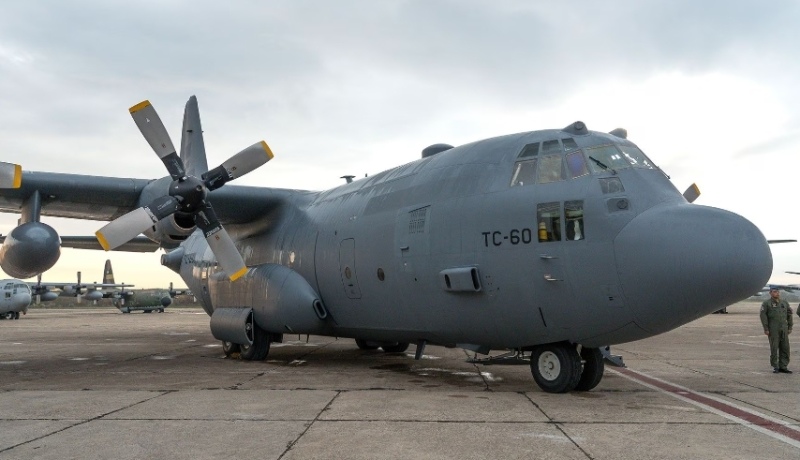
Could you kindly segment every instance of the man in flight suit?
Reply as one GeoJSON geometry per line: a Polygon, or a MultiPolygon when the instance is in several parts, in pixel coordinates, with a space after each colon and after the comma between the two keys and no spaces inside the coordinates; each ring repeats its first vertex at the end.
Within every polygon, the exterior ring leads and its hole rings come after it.
{"type": "Polygon", "coordinates": [[[766,335],[768,336],[770,345],[770,362],[773,368],[773,373],[793,373],[787,368],[790,360],[790,347],[788,337],[792,330],[793,322],[792,311],[788,303],[780,298],[780,292],[776,287],[770,290],[770,298],[762,303],[760,314],[760,318],[766,335]]]}

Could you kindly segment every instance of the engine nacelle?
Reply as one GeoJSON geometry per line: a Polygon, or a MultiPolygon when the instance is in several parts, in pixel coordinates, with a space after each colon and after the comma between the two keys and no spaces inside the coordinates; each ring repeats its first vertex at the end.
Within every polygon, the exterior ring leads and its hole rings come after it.
{"type": "Polygon", "coordinates": [[[196,227],[192,218],[180,215],[180,213],[176,213],[161,220],[143,233],[149,238],[160,243],[163,248],[168,249],[176,248],[194,231],[196,227]]]}
{"type": "Polygon", "coordinates": [[[4,242],[0,248],[0,265],[5,273],[13,277],[23,279],[33,277],[53,267],[60,257],[60,238],[56,231],[48,225],[40,222],[28,222],[13,229],[6,237],[4,242]]]}
{"type": "Polygon", "coordinates": [[[222,279],[213,286],[212,296],[217,300],[224,301],[228,304],[216,303],[221,307],[243,307],[252,308],[255,322],[265,330],[272,333],[321,333],[330,324],[326,321],[328,313],[315,291],[303,277],[295,271],[285,266],[276,264],[263,264],[249,269],[246,275],[234,282],[222,279]]]}
{"type": "Polygon", "coordinates": [[[56,292],[51,291],[47,291],[41,294],[40,295],[40,301],[51,301],[57,299],[60,295],[56,292]]]}
{"type": "Polygon", "coordinates": [[[164,307],[168,307],[170,304],[171,306],[172,301],[171,297],[167,296],[161,297],[160,302],[160,304],[164,307]]]}
{"type": "Polygon", "coordinates": [[[93,290],[86,292],[82,297],[87,300],[93,301],[95,300],[99,300],[103,298],[103,292],[98,290],[93,290]]]}

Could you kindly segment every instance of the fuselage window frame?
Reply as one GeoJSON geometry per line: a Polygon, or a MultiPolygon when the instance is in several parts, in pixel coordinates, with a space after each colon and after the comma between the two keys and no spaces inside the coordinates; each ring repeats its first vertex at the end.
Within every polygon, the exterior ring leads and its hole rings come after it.
{"type": "Polygon", "coordinates": [[[539,242],[552,242],[561,241],[561,237],[562,233],[561,228],[561,202],[537,203],[537,218],[538,238],[539,242]]]}

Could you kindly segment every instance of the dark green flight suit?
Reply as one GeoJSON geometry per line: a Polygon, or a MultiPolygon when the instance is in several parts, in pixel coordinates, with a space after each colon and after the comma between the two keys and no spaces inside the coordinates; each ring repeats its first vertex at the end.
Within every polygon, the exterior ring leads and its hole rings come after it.
{"type": "Polygon", "coordinates": [[[770,345],[770,362],[773,368],[786,370],[790,359],[790,349],[788,333],[792,331],[793,322],[792,311],[788,303],[782,299],[775,300],[770,298],[762,303],[760,314],[760,318],[765,332],[769,332],[768,336],[770,345]]]}

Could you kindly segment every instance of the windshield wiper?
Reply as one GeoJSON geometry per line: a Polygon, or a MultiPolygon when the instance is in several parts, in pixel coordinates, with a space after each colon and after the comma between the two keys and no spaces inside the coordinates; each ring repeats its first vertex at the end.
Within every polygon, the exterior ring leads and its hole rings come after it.
{"type": "Polygon", "coordinates": [[[596,163],[597,165],[605,170],[611,169],[612,173],[616,175],[617,173],[615,169],[611,168],[610,168],[606,165],[592,156],[590,154],[589,159],[596,163]]]}

